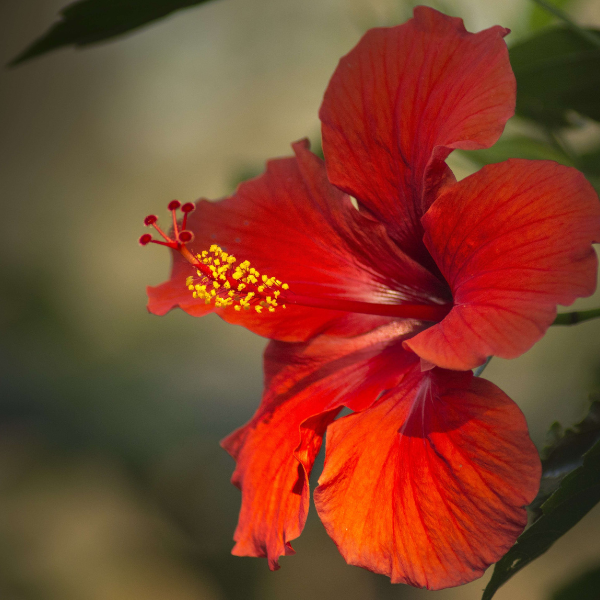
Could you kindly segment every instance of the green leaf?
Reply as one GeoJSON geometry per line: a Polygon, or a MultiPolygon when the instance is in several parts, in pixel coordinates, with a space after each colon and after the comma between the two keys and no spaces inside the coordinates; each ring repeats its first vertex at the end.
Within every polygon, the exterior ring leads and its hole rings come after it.
{"type": "Polygon", "coordinates": [[[476,163],[482,165],[499,162],[512,158],[538,159],[545,160],[553,160],[569,166],[573,166],[572,162],[566,154],[555,147],[537,140],[526,137],[513,137],[499,140],[493,147],[487,149],[471,151],[459,151],[466,157],[476,163]]]}
{"type": "Polygon", "coordinates": [[[43,36],[36,40],[8,64],[13,66],[61,47],[70,45],[83,46],[100,42],[124,34],[158,19],[162,18],[177,10],[203,3],[210,0],[80,0],[65,7],[60,11],[61,18],[43,36]]]}
{"type": "Polygon", "coordinates": [[[552,596],[552,600],[598,600],[600,585],[600,566],[596,566],[569,582],[565,585],[560,587],[552,596]]]}
{"type": "Polygon", "coordinates": [[[597,440],[591,448],[583,455],[583,464],[564,476],[557,490],[541,505],[541,516],[520,536],[515,544],[509,551],[495,566],[493,575],[483,593],[482,600],[490,600],[498,589],[515,574],[550,548],[552,544],[574,526],[600,501],[600,440],[597,440]]]}
{"type": "MultiPolygon", "coordinates": [[[[571,29],[556,26],[510,48],[510,59],[517,81],[517,114],[553,128],[570,125],[566,114],[571,110],[600,122],[600,48],[571,29]]],[[[588,34],[599,36],[600,31],[587,29],[588,34]]]]}
{"type": "MultiPolygon", "coordinates": [[[[556,17],[540,6],[536,4],[532,4],[532,8],[529,21],[530,30],[535,31],[541,29],[551,24],[556,17]]],[[[561,9],[566,8],[568,4],[570,4],[572,0],[552,0],[553,5],[561,9]]]]}
{"type": "MultiPolygon", "coordinates": [[[[583,456],[600,438],[600,399],[595,395],[591,395],[592,402],[588,413],[583,420],[564,431],[557,421],[552,425],[548,434],[549,444],[542,451],[542,477],[539,494],[529,508],[536,513],[548,497],[555,492],[566,475],[583,464],[583,456]]],[[[538,512],[537,517],[542,515],[538,512]]]]}

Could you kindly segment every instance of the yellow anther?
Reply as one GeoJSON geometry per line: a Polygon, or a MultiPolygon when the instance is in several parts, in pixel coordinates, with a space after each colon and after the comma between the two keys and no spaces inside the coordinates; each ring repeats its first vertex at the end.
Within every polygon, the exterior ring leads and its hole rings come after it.
{"type": "Polygon", "coordinates": [[[188,276],[185,281],[188,288],[194,298],[203,299],[209,305],[214,298],[216,307],[234,306],[235,311],[248,310],[253,306],[259,314],[264,308],[273,313],[278,305],[277,300],[281,293],[278,289],[271,291],[274,286],[280,286],[285,290],[289,289],[288,285],[275,278],[262,274],[255,268],[250,266],[250,261],[245,260],[238,264],[236,257],[225,252],[216,244],[212,244],[209,249],[201,252],[195,256],[202,264],[204,270],[196,269],[197,274],[203,284],[194,284],[194,276],[188,276]],[[268,297],[263,296],[264,292],[271,293],[268,297]],[[245,297],[240,297],[242,291],[246,292],[245,297]]]}

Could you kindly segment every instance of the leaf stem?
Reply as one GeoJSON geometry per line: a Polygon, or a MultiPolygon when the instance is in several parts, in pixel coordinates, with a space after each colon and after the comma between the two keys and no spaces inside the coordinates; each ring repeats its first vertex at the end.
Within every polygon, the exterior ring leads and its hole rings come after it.
{"type": "Polygon", "coordinates": [[[545,0],[531,0],[535,3],[548,12],[552,14],[561,20],[571,29],[581,37],[597,47],[600,48],[600,38],[589,31],[581,27],[564,12],[555,6],[545,0]]]}
{"type": "Polygon", "coordinates": [[[588,320],[600,317],[600,308],[596,308],[594,309],[558,314],[552,325],[573,325],[588,320]]]}

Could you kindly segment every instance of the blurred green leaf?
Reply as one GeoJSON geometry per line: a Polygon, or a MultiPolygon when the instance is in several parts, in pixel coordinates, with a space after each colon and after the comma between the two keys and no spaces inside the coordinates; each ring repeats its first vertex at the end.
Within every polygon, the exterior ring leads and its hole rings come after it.
{"type": "Polygon", "coordinates": [[[515,137],[500,140],[493,146],[487,149],[471,151],[461,151],[467,158],[480,165],[484,165],[492,163],[501,162],[510,158],[538,159],[543,160],[553,160],[572,167],[572,162],[566,154],[554,146],[528,137],[515,137]]]}
{"type": "Polygon", "coordinates": [[[541,507],[542,516],[536,521],[520,536],[515,544],[509,551],[495,566],[493,575],[483,593],[482,600],[490,600],[501,585],[528,564],[548,550],[551,545],[575,525],[600,501],[600,441],[597,441],[583,457],[583,464],[564,477],[557,491],[548,498],[541,507]]]}
{"type": "Polygon", "coordinates": [[[542,477],[540,489],[537,497],[529,508],[535,511],[540,508],[547,498],[557,490],[564,477],[583,464],[583,456],[600,438],[600,395],[591,395],[592,402],[588,413],[583,420],[564,431],[560,424],[556,422],[552,425],[548,434],[549,444],[542,450],[542,477]]]}
{"type": "Polygon", "coordinates": [[[100,42],[123,34],[166,16],[175,11],[209,1],[210,0],[81,0],[67,6],[60,11],[61,19],[57,22],[41,37],[36,40],[8,64],[13,66],[61,47],[71,45],[82,46],[100,42]]]}
{"type": "Polygon", "coordinates": [[[594,150],[584,154],[579,157],[578,162],[578,168],[583,171],[586,175],[591,176],[600,176],[600,147],[594,150]]]}
{"type": "MultiPolygon", "coordinates": [[[[571,29],[559,27],[547,30],[510,48],[510,59],[517,81],[517,114],[553,128],[570,125],[566,114],[571,110],[600,122],[600,48],[571,29]]],[[[590,35],[600,35],[598,30],[587,29],[590,35]]]]}
{"type": "MultiPolygon", "coordinates": [[[[530,15],[529,26],[532,31],[536,31],[550,25],[555,18],[552,14],[538,5],[534,4],[530,15]]],[[[560,9],[564,9],[570,4],[572,0],[552,0],[552,4],[560,9]]]]}
{"type": "Polygon", "coordinates": [[[600,566],[596,566],[576,578],[560,588],[552,596],[552,600],[598,600],[600,593],[600,566]]]}

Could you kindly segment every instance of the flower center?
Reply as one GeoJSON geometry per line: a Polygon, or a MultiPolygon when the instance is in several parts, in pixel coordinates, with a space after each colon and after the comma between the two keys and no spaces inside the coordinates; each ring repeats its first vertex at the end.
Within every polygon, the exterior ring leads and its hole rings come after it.
{"type": "Polygon", "coordinates": [[[238,259],[215,244],[198,254],[193,254],[186,245],[194,241],[194,234],[186,229],[188,216],[195,208],[194,204],[173,200],[167,207],[172,212],[173,232],[169,237],[158,225],[158,218],[152,214],[143,219],[146,226],[152,226],[163,239],[155,241],[148,232],[140,237],[139,243],[144,246],[150,243],[166,246],[180,253],[197,273],[186,278],[185,284],[193,297],[202,300],[207,304],[214,302],[216,307],[232,306],[237,311],[254,309],[257,313],[274,312],[279,308],[285,309],[287,304],[316,308],[400,318],[408,318],[426,321],[439,322],[448,314],[452,306],[448,304],[382,304],[348,300],[339,298],[306,296],[293,292],[287,284],[274,277],[259,273],[246,259],[238,264],[238,259]],[[180,227],[177,220],[178,208],[184,213],[180,227]]]}

